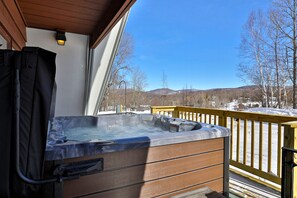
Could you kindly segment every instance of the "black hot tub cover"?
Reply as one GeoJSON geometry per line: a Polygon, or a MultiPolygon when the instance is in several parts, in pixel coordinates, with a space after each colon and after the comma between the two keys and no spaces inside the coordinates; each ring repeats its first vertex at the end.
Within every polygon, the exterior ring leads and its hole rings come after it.
{"type": "Polygon", "coordinates": [[[15,167],[15,135],[14,131],[15,127],[14,114],[15,109],[14,104],[14,77],[16,68],[20,68],[20,90],[21,94],[20,103],[20,170],[28,177],[34,179],[41,179],[43,175],[43,171],[44,155],[46,143],[47,129],[50,111],[50,108],[55,77],[55,58],[56,54],[40,48],[29,47],[25,47],[21,52],[8,50],[0,50],[0,160],[0,197],[40,197],[40,186],[34,186],[26,184],[20,180],[16,174],[15,167]]]}

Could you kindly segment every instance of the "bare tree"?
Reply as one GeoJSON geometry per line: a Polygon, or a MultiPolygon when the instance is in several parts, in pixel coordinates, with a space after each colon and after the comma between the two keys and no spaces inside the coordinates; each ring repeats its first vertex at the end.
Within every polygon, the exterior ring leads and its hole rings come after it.
{"type": "Polygon", "coordinates": [[[161,82],[162,82],[162,88],[168,88],[167,76],[163,70],[161,82]]]}
{"type": "Polygon", "coordinates": [[[119,88],[119,83],[126,78],[127,74],[131,69],[131,67],[129,63],[129,59],[132,57],[134,49],[134,45],[133,38],[129,33],[125,32],[122,37],[116,56],[111,69],[111,73],[108,85],[105,91],[105,97],[104,95],[103,105],[104,103],[107,109],[111,100],[112,105],[114,106],[116,102],[116,94],[112,92],[117,92],[118,86],[119,88]]]}
{"type": "Polygon", "coordinates": [[[268,12],[264,13],[261,11],[251,13],[247,22],[244,28],[241,44],[241,51],[244,62],[240,64],[239,69],[241,76],[246,80],[258,86],[262,93],[260,98],[264,106],[269,107],[276,107],[281,108],[284,103],[286,106],[287,96],[286,86],[288,85],[289,74],[287,60],[285,44],[286,40],[276,21],[280,21],[279,16],[279,11],[273,9],[268,12]]]}
{"type": "Polygon", "coordinates": [[[188,88],[187,83],[184,88],[182,90],[182,102],[183,106],[188,106],[188,101],[189,103],[188,98],[188,88]]]}
{"type": "Polygon", "coordinates": [[[164,105],[164,101],[166,97],[166,93],[165,89],[169,88],[168,87],[167,78],[167,76],[164,72],[163,70],[162,76],[162,80],[161,78],[163,91],[164,92],[161,96],[162,107],[164,105]]]}
{"type": "Polygon", "coordinates": [[[120,81],[125,79],[127,73],[131,68],[128,61],[132,57],[134,49],[134,44],[133,37],[129,34],[125,32],[122,37],[120,45],[115,58],[114,62],[112,66],[112,69],[110,81],[113,85],[118,86],[120,81]]]}
{"type": "MultiPolygon", "coordinates": [[[[281,50],[279,44],[280,46],[281,34],[280,36],[280,32],[272,23],[269,29],[269,36],[272,42],[271,45],[270,45],[273,50],[272,51],[273,56],[272,59],[273,59],[272,62],[274,63],[275,67],[275,76],[277,91],[277,106],[280,108],[282,108],[281,95],[281,85],[280,76],[281,71],[280,66],[281,66],[280,53],[281,50]]],[[[270,17],[273,16],[273,12],[270,12],[270,17]]]]}
{"type": "Polygon", "coordinates": [[[241,77],[258,86],[262,93],[262,97],[261,99],[264,104],[269,107],[270,103],[269,99],[273,93],[273,88],[272,84],[273,80],[272,74],[272,70],[270,66],[270,61],[268,52],[267,37],[267,22],[265,17],[261,11],[256,12],[252,12],[249,17],[247,22],[244,27],[244,31],[242,35],[241,45],[240,49],[241,51],[242,57],[245,62],[242,62],[239,66],[239,70],[241,77]]]}
{"type": "Polygon", "coordinates": [[[147,85],[147,81],[146,74],[142,71],[141,71],[139,67],[135,67],[132,71],[131,81],[132,95],[132,104],[129,105],[135,108],[139,106],[141,102],[143,102],[145,99],[145,94],[142,93],[147,85]]]}
{"type": "Polygon", "coordinates": [[[287,55],[290,54],[290,56],[287,56],[287,62],[288,70],[290,74],[290,78],[292,82],[293,86],[293,108],[296,109],[297,107],[296,92],[297,58],[297,20],[296,22],[297,16],[297,0],[275,0],[273,4],[274,5],[274,9],[271,15],[271,19],[273,23],[277,29],[282,35],[283,37],[287,39],[287,40],[286,44],[285,42],[287,55]]]}

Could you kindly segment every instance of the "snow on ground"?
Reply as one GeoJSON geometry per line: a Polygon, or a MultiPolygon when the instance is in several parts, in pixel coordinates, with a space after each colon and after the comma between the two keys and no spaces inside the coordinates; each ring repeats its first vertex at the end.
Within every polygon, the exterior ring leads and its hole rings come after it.
{"type": "Polygon", "coordinates": [[[117,112],[115,111],[100,111],[100,113],[99,111],[97,115],[101,115],[110,114],[114,114],[117,112]]]}
{"type": "MultiPolygon", "coordinates": [[[[262,123],[262,142],[260,142],[260,127],[259,122],[255,122],[254,125],[254,164],[257,169],[259,166],[260,160],[259,156],[260,152],[260,148],[262,148],[262,166],[263,164],[262,170],[266,172],[268,171],[268,156],[269,152],[268,150],[269,134],[268,136],[269,127],[267,122],[262,123]]],[[[233,139],[233,153],[232,159],[235,160],[236,158],[237,138],[238,130],[240,134],[239,151],[240,155],[239,156],[239,162],[243,163],[244,137],[244,121],[240,121],[240,124],[238,125],[236,120],[234,121],[233,130],[234,132],[232,137],[233,139]],[[236,127],[240,126],[239,131],[236,127]]],[[[272,167],[271,171],[273,174],[277,174],[277,161],[279,153],[278,152],[278,124],[272,122],[271,129],[271,156],[272,160],[271,167],[272,167]]],[[[250,108],[243,111],[245,112],[258,113],[278,115],[285,116],[297,116],[297,109],[286,109],[266,108],[262,107],[260,108],[250,108]]],[[[250,120],[247,123],[248,128],[247,129],[247,148],[246,152],[247,160],[247,165],[250,166],[251,164],[251,145],[252,139],[251,132],[252,132],[251,125],[252,127],[250,120]]],[[[228,120],[228,126],[231,126],[230,120],[228,120]]],[[[282,135],[284,130],[282,126],[282,135]]]]}
{"type": "Polygon", "coordinates": [[[238,101],[234,100],[231,102],[226,104],[224,109],[229,110],[235,110],[238,106],[238,101]]]}
{"type": "Polygon", "coordinates": [[[287,116],[297,116],[297,109],[284,109],[268,108],[251,108],[243,111],[248,112],[258,113],[269,114],[280,115],[287,116]]]}
{"type": "MultiPolygon", "coordinates": [[[[297,116],[297,109],[284,109],[270,108],[266,108],[262,107],[260,108],[250,108],[243,111],[246,112],[258,113],[269,114],[278,115],[289,116],[297,116]]],[[[139,114],[150,114],[150,110],[147,110],[143,111],[126,111],[129,112],[139,114]]],[[[101,111],[97,113],[99,114],[97,115],[108,114],[114,114],[117,112],[115,111],[101,111]]],[[[231,106],[235,105],[235,102],[231,104],[233,105],[229,105],[231,106]]],[[[125,113],[125,111],[121,112],[124,113],[125,113]]]]}
{"type": "MultiPolygon", "coordinates": [[[[130,113],[141,114],[150,114],[151,113],[150,110],[146,110],[142,111],[126,111],[130,113]]],[[[115,111],[101,111],[97,113],[99,114],[98,115],[110,114],[114,114],[117,112],[115,111]]],[[[121,112],[124,113],[125,113],[125,111],[121,112]]]]}
{"type": "Polygon", "coordinates": [[[149,114],[152,112],[149,110],[145,110],[143,111],[130,111],[131,113],[142,114],[149,114]]]}

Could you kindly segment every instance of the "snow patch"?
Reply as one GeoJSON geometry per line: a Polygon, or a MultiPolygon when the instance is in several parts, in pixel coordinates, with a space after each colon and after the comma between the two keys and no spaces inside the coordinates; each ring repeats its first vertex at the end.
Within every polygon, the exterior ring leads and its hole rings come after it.
{"type": "Polygon", "coordinates": [[[249,108],[251,109],[247,109],[243,111],[246,112],[261,113],[266,114],[280,115],[287,116],[297,116],[297,109],[284,109],[268,108],[249,108]]]}

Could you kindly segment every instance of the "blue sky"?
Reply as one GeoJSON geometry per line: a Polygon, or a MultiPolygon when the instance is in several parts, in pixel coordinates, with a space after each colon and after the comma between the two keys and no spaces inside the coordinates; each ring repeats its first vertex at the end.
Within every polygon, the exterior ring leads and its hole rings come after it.
{"type": "Polygon", "coordinates": [[[236,87],[245,85],[237,75],[237,66],[240,62],[238,50],[240,43],[242,28],[252,10],[263,9],[267,9],[270,5],[271,0],[162,0],[137,0],[132,9],[127,23],[125,31],[132,35],[134,42],[134,54],[130,61],[134,65],[139,67],[147,76],[147,85],[146,90],[156,89],[162,87],[162,73],[166,73],[168,88],[175,89],[182,89],[186,87],[191,88],[202,89],[236,87]]]}

